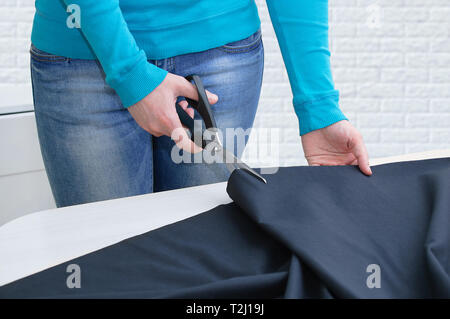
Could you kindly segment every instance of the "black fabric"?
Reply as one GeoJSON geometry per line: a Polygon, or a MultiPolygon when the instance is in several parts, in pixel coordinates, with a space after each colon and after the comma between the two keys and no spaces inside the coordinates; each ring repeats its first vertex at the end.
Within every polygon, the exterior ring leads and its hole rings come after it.
{"type": "Polygon", "coordinates": [[[227,190],[235,202],[217,207],[205,213],[124,241],[6,285],[0,288],[0,298],[279,298],[412,298],[433,297],[450,298],[449,258],[450,174],[450,158],[388,164],[373,167],[373,176],[367,178],[354,166],[326,167],[303,167],[281,168],[275,175],[266,175],[269,184],[263,184],[244,171],[234,171],[229,180],[227,190]],[[66,266],[77,263],[81,269],[81,288],[68,289],[66,266]],[[381,288],[369,288],[366,283],[368,275],[367,265],[379,264],[381,288]]]}

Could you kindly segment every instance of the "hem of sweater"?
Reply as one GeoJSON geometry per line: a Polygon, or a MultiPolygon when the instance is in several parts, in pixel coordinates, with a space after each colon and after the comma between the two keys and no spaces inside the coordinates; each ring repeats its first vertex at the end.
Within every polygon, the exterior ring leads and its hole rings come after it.
{"type": "Polygon", "coordinates": [[[312,131],[324,128],[342,120],[348,120],[339,107],[339,94],[337,90],[335,93],[318,98],[315,99],[306,103],[294,103],[294,109],[299,121],[300,133],[300,137],[312,131]]]}
{"type": "MultiPolygon", "coordinates": [[[[138,47],[146,53],[147,59],[157,60],[185,54],[200,52],[222,46],[228,43],[244,39],[258,30],[261,24],[255,2],[251,0],[248,5],[238,10],[231,10],[215,16],[210,19],[204,19],[200,21],[156,31],[144,30],[130,30],[136,40],[138,47]],[[193,34],[196,38],[194,43],[185,34],[193,34]],[[181,39],[176,41],[173,39],[181,39]]],[[[93,50],[83,35],[80,29],[68,29],[65,23],[48,18],[37,11],[34,18],[31,40],[33,44],[39,49],[49,53],[74,59],[82,59],[93,60],[97,59],[93,50]]]]}
{"type": "Polygon", "coordinates": [[[159,68],[143,59],[137,64],[136,64],[132,70],[118,80],[111,81],[110,86],[113,87],[120,98],[123,106],[127,108],[133,105],[144,98],[160,85],[165,78],[168,72],[166,70],[159,68]]]}

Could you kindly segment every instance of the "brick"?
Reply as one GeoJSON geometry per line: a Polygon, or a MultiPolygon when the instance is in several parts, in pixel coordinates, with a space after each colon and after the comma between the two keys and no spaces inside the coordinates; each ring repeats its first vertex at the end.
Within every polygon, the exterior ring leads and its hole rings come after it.
{"type": "Polygon", "coordinates": [[[380,40],[380,52],[408,52],[406,53],[414,52],[429,52],[430,43],[429,45],[430,40],[427,38],[416,38],[412,39],[408,38],[404,38],[400,40],[397,38],[390,38],[382,37],[380,40]]]}
{"type": "Polygon", "coordinates": [[[442,143],[423,143],[421,144],[410,144],[406,145],[406,153],[410,153],[423,152],[435,150],[440,149],[448,149],[450,146],[449,142],[446,144],[442,143]]]}
{"type": "Polygon", "coordinates": [[[13,7],[17,6],[17,0],[2,0],[2,2],[0,6],[1,7],[13,7]]]}
{"type": "Polygon", "coordinates": [[[301,139],[299,133],[299,129],[297,128],[284,128],[286,129],[282,129],[282,142],[287,143],[301,143],[301,139]]]}
{"type": "MultiPolygon", "coordinates": [[[[6,53],[0,53],[0,68],[10,68],[15,66],[16,62],[16,60],[14,56],[10,54],[6,53]]],[[[0,71],[1,73],[1,69],[0,71]]]]}
{"type": "Polygon", "coordinates": [[[21,72],[23,72],[23,68],[24,69],[28,70],[30,65],[30,57],[29,53],[21,53],[16,56],[16,63],[17,67],[21,69],[21,72]]]}
{"type": "Polygon", "coordinates": [[[365,144],[369,154],[369,158],[374,158],[385,157],[403,154],[405,153],[405,145],[401,143],[367,143],[365,144]]]}
{"type": "Polygon", "coordinates": [[[257,125],[255,123],[255,127],[262,128],[278,127],[279,128],[291,127],[293,128],[298,126],[298,120],[294,113],[295,112],[293,112],[289,114],[285,113],[278,113],[278,116],[274,116],[274,114],[260,114],[257,125]]]}
{"type": "Polygon", "coordinates": [[[367,83],[358,86],[358,93],[360,97],[380,98],[399,97],[403,97],[404,93],[404,85],[395,83],[390,84],[380,83],[367,83]]]}
{"type": "Polygon", "coordinates": [[[22,8],[23,7],[34,7],[35,5],[35,1],[33,0],[17,0],[17,6],[22,8]]]}
{"type": "Polygon", "coordinates": [[[388,7],[400,7],[404,5],[404,0],[358,0],[358,5],[366,7],[375,3],[381,7],[383,8],[388,7]]]}
{"type": "Polygon", "coordinates": [[[265,67],[272,68],[277,68],[284,67],[284,65],[283,61],[281,57],[281,53],[277,52],[276,54],[273,53],[265,54],[264,63],[265,67]]]}
{"type": "Polygon", "coordinates": [[[345,112],[345,116],[346,116],[348,120],[353,126],[358,127],[357,113],[353,112],[345,112]]]}
{"type": "Polygon", "coordinates": [[[371,113],[373,114],[365,113],[357,114],[357,118],[359,127],[364,128],[400,128],[404,127],[405,117],[403,114],[393,113],[371,113]]]}
{"type": "Polygon", "coordinates": [[[34,14],[34,8],[30,7],[21,8],[11,7],[3,7],[0,11],[0,21],[5,22],[26,22],[30,23],[32,21],[34,14]]]}
{"type": "Polygon", "coordinates": [[[432,53],[434,54],[426,53],[412,53],[410,54],[406,54],[406,66],[409,67],[448,67],[450,64],[450,53],[432,53]]]}
{"type": "Polygon", "coordinates": [[[427,0],[426,2],[422,0],[405,0],[409,6],[417,6],[426,8],[431,7],[450,7],[450,2],[447,0],[427,0]]]}
{"type": "Polygon", "coordinates": [[[382,20],[388,22],[423,22],[427,21],[429,17],[428,10],[424,10],[421,8],[412,8],[408,7],[404,8],[390,7],[382,7],[382,20]]]}
{"type": "Polygon", "coordinates": [[[334,67],[351,67],[356,65],[356,54],[352,53],[336,53],[335,55],[334,51],[331,57],[331,65],[334,67]]]}
{"type": "Polygon", "coordinates": [[[404,62],[404,56],[400,53],[360,53],[357,57],[357,66],[364,67],[399,67],[403,66],[404,62]]]}
{"type": "Polygon", "coordinates": [[[450,85],[446,84],[406,84],[405,95],[407,97],[430,98],[450,97],[450,85]]]}
{"type": "Polygon", "coordinates": [[[403,37],[405,34],[404,25],[401,23],[388,23],[381,20],[380,26],[375,28],[366,23],[362,24],[358,24],[357,29],[357,36],[371,37],[375,36],[376,37],[381,37],[385,36],[394,37],[403,37]]]}
{"type": "Polygon", "coordinates": [[[263,113],[273,113],[275,114],[279,112],[283,109],[284,102],[282,98],[274,98],[270,96],[260,99],[260,101],[258,105],[258,112],[263,113]]]}
{"type": "Polygon", "coordinates": [[[431,72],[431,82],[434,83],[450,83],[450,68],[444,68],[442,69],[432,69],[431,72]]]}
{"type": "Polygon", "coordinates": [[[337,83],[336,86],[340,93],[340,97],[341,99],[346,98],[356,97],[357,93],[356,85],[352,83],[337,83]]]}
{"type": "Polygon", "coordinates": [[[408,37],[446,37],[448,34],[448,25],[440,23],[409,23],[405,25],[405,35],[408,37]]]}
{"type": "Polygon", "coordinates": [[[331,38],[336,37],[354,37],[356,34],[356,25],[353,23],[333,23],[335,24],[330,24],[329,31],[330,36],[331,38]]]}
{"type": "Polygon", "coordinates": [[[335,7],[352,7],[356,5],[357,1],[355,0],[333,0],[333,2],[332,6],[335,7]]]}
{"type": "Polygon", "coordinates": [[[448,99],[441,99],[431,100],[431,112],[434,113],[450,113],[450,98],[448,99]]]}
{"type": "Polygon", "coordinates": [[[380,106],[381,102],[380,99],[357,98],[341,98],[340,101],[340,106],[342,110],[346,113],[347,112],[357,112],[361,113],[366,112],[379,112],[380,110],[380,106]]]}
{"type": "Polygon", "coordinates": [[[430,21],[433,22],[449,22],[450,12],[450,8],[436,7],[438,8],[431,8],[430,13],[430,21]]]}
{"type": "Polygon", "coordinates": [[[17,37],[24,38],[25,38],[28,40],[29,40],[31,36],[32,24],[28,23],[22,23],[22,22],[17,24],[17,37]]]}
{"type": "Polygon", "coordinates": [[[388,83],[424,83],[428,82],[428,69],[424,68],[417,68],[413,69],[403,68],[386,68],[381,70],[381,82],[388,83]]]}
{"type": "Polygon", "coordinates": [[[408,114],[406,118],[406,126],[409,127],[432,128],[446,128],[450,127],[450,114],[440,114],[437,113],[433,114],[408,114]]]}
{"type": "Polygon", "coordinates": [[[276,68],[265,68],[264,71],[264,79],[268,82],[273,82],[277,83],[282,82],[286,79],[284,69],[276,68]]]}
{"type": "Polygon", "coordinates": [[[428,99],[417,99],[419,98],[409,99],[404,98],[400,99],[384,99],[381,103],[381,111],[384,112],[408,113],[419,112],[426,112],[429,110],[428,105],[428,99]]]}
{"type": "Polygon", "coordinates": [[[373,143],[380,142],[380,129],[366,129],[364,128],[359,130],[362,136],[365,143],[373,143]]]}
{"type": "Polygon", "coordinates": [[[381,142],[398,143],[410,143],[429,142],[429,133],[428,129],[407,129],[403,128],[399,129],[386,129],[382,128],[381,131],[381,142]]]}
{"type": "Polygon", "coordinates": [[[346,23],[353,22],[362,22],[366,21],[368,15],[366,9],[364,8],[353,7],[349,8],[333,8],[332,17],[333,15],[333,20],[335,23],[342,22],[346,23]]]}
{"type": "Polygon", "coordinates": [[[438,143],[445,143],[450,144],[450,130],[431,130],[431,142],[438,143]]]}
{"type": "Polygon", "coordinates": [[[333,72],[335,80],[340,83],[343,82],[375,82],[379,80],[379,71],[375,68],[335,68],[333,72]]]}
{"type": "Polygon", "coordinates": [[[379,38],[341,38],[343,37],[335,39],[334,44],[334,51],[339,52],[370,52],[377,51],[379,47],[379,38]]]}
{"type": "Polygon", "coordinates": [[[13,22],[0,22],[0,38],[4,39],[7,38],[14,38],[16,35],[16,28],[14,27],[17,25],[13,22]]]}
{"type": "MultiPolygon", "coordinates": [[[[440,38],[436,39],[433,39],[431,43],[431,51],[434,52],[450,52],[450,39],[448,38],[440,38]]],[[[449,15],[449,19],[450,21],[450,17],[449,15]]]]}
{"type": "Polygon", "coordinates": [[[283,98],[292,94],[289,86],[288,83],[270,83],[265,82],[262,86],[262,91],[263,91],[265,95],[272,97],[279,97],[283,98]]]}

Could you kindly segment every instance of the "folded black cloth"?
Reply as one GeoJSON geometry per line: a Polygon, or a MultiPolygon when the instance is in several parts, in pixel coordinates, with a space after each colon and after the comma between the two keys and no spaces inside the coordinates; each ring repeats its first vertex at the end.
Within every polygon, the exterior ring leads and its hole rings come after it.
{"type": "Polygon", "coordinates": [[[433,297],[450,298],[449,258],[450,200],[450,158],[443,158],[373,166],[373,176],[366,177],[355,166],[282,168],[275,174],[265,176],[269,184],[262,183],[244,171],[234,171],[228,182],[227,191],[235,203],[219,206],[205,213],[129,239],[0,287],[0,298],[428,298],[433,297]],[[80,288],[68,288],[67,283],[67,265],[76,264],[80,269],[80,288]]]}

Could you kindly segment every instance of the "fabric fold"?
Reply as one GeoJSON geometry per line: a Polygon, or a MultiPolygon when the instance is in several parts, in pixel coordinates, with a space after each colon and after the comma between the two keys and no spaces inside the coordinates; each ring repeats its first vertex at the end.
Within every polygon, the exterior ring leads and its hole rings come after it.
{"type": "Polygon", "coordinates": [[[264,175],[269,183],[265,184],[239,169],[233,172],[228,182],[227,191],[234,203],[219,206],[207,212],[126,240],[0,287],[0,298],[450,298],[449,268],[450,158],[396,163],[374,166],[372,177],[365,176],[355,166],[281,168],[275,175],[264,175]],[[67,286],[67,265],[76,264],[81,270],[81,287],[74,289],[67,286]]]}
{"type": "Polygon", "coordinates": [[[447,297],[450,291],[448,258],[449,244],[448,236],[450,207],[448,200],[450,175],[449,170],[450,158],[387,164],[373,167],[374,174],[370,177],[363,175],[356,166],[312,167],[297,167],[281,168],[275,175],[266,175],[267,184],[261,183],[245,172],[237,170],[231,176],[226,190],[238,206],[266,231],[286,246],[306,265],[310,267],[335,296],[347,298],[402,298],[447,297]],[[379,265],[381,274],[381,288],[368,288],[366,280],[370,274],[366,271],[370,265],[379,265]]]}

